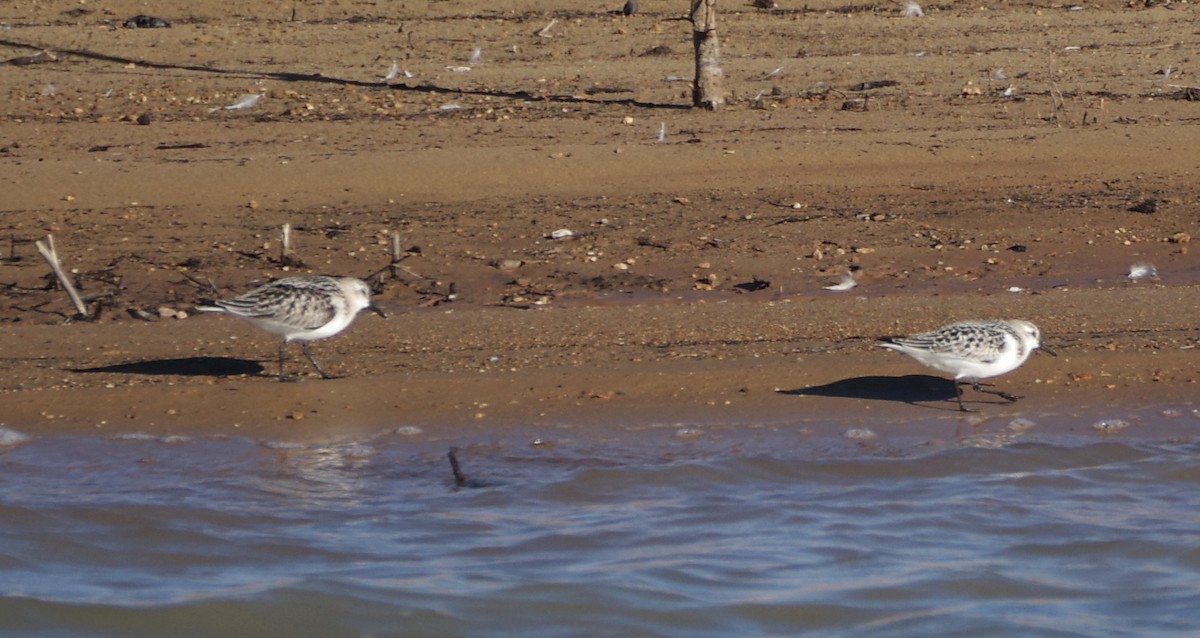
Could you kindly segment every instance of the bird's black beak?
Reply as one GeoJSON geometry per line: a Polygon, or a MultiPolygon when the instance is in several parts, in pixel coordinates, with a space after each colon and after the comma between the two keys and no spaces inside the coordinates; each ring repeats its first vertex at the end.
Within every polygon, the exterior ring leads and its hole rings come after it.
{"type": "Polygon", "coordinates": [[[377,306],[373,304],[368,305],[367,309],[373,312],[378,315],[382,318],[386,319],[387,315],[377,306]]]}
{"type": "Polygon", "coordinates": [[[1043,344],[1044,345],[1039,345],[1039,350],[1051,356],[1057,356],[1056,352],[1051,349],[1047,347],[1043,344]]]}

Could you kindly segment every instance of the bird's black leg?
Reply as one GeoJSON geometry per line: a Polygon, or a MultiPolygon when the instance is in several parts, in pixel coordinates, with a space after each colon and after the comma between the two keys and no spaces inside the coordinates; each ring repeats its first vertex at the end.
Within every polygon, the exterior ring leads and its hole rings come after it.
{"type": "Polygon", "coordinates": [[[308,341],[302,341],[301,344],[303,352],[316,370],[320,373],[323,378],[327,379],[336,378],[324,370],[315,359],[311,353],[308,341]]]}
{"type": "Polygon", "coordinates": [[[278,377],[281,382],[292,381],[295,379],[286,374],[285,370],[286,348],[288,341],[282,340],[279,349],[279,373],[278,377]]]}
{"type": "Polygon", "coordinates": [[[976,410],[966,408],[963,402],[963,393],[962,386],[968,384],[969,382],[954,381],[958,403],[961,411],[964,412],[976,412],[976,410]]]}

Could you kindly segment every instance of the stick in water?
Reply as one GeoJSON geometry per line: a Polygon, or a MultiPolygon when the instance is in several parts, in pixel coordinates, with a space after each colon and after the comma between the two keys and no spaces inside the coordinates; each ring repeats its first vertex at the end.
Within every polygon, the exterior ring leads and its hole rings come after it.
{"type": "Polygon", "coordinates": [[[39,240],[35,244],[39,252],[49,264],[60,283],[66,291],[74,305],[80,317],[84,318],[88,316],[86,307],[81,297],[59,263],[55,243],[52,235],[48,234],[45,243],[39,240]]]}
{"type": "Polygon", "coordinates": [[[468,478],[462,471],[457,456],[458,448],[453,447],[448,451],[448,456],[455,482],[456,487],[462,487],[467,484],[468,478]]]}
{"type": "Polygon", "coordinates": [[[470,478],[462,472],[457,456],[458,447],[451,447],[447,455],[450,463],[455,482],[456,489],[466,488],[473,489],[492,487],[496,485],[495,483],[470,478]]]}

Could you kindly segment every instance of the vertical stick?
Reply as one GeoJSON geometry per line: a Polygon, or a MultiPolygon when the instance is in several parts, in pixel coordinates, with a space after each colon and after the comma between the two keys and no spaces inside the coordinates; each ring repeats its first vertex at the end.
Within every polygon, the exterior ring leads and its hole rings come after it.
{"type": "Polygon", "coordinates": [[[290,234],[291,228],[290,223],[285,223],[282,227],[281,252],[280,257],[280,262],[286,264],[290,259],[290,254],[291,250],[290,245],[290,234]]]}
{"type": "Polygon", "coordinates": [[[1054,117],[1057,128],[1062,128],[1061,111],[1065,110],[1065,100],[1062,95],[1061,91],[1057,88],[1056,83],[1051,83],[1050,94],[1054,108],[1054,117]]]}
{"type": "Polygon", "coordinates": [[[87,308],[72,283],[63,270],[59,262],[53,236],[48,233],[45,244],[39,240],[35,244],[39,252],[49,264],[57,278],[74,305],[80,317],[88,317],[87,308]]]}
{"type": "Polygon", "coordinates": [[[467,476],[462,472],[459,461],[457,457],[458,447],[451,447],[447,455],[450,463],[456,487],[463,487],[467,482],[467,476]]]}
{"type": "Polygon", "coordinates": [[[399,278],[398,271],[399,267],[398,264],[402,261],[402,257],[400,247],[400,235],[398,231],[392,231],[390,239],[390,244],[391,260],[387,268],[390,272],[392,278],[395,279],[399,278]]]}
{"type": "Polygon", "coordinates": [[[693,83],[693,106],[714,110],[724,105],[726,97],[722,81],[723,75],[720,65],[719,44],[716,28],[716,0],[691,0],[691,20],[693,24],[693,41],[695,57],[695,75],[693,83]]]}

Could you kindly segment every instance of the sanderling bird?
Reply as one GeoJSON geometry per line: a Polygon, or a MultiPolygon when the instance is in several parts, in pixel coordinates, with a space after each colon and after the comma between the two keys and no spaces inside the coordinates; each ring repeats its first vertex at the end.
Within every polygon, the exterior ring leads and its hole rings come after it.
{"type": "Polygon", "coordinates": [[[1021,397],[996,390],[983,390],[978,380],[1002,375],[1021,366],[1035,349],[1040,348],[1048,354],[1056,354],[1040,344],[1040,332],[1034,324],[1023,320],[972,320],[952,323],[929,332],[908,336],[880,338],[879,345],[909,355],[924,365],[953,375],[960,411],[970,412],[963,404],[961,385],[970,384],[974,390],[997,395],[1011,402],[1018,401],[1021,397]]]}
{"type": "Polygon", "coordinates": [[[323,379],[333,378],[318,363],[311,354],[308,342],[336,335],[350,325],[362,310],[369,309],[383,317],[387,316],[370,301],[371,291],[364,281],[353,277],[298,276],[281,279],[268,283],[238,297],[214,302],[210,305],[197,306],[197,311],[224,312],[247,320],[263,330],[283,337],[279,350],[279,380],[288,380],[284,366],[287,343],[300,340],[303,352],[323,379]]]}

